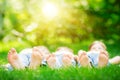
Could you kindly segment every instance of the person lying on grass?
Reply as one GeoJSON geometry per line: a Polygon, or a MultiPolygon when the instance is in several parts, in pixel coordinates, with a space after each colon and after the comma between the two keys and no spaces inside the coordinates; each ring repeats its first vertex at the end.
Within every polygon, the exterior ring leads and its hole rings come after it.
{"type": "Polygon", "coordinates": [[[14,69],[25,69],[23,68],[27,67],[31,69],[35,69],[41,65],[47,65],[48,63],[48,67],[53,68],[59,68],[64,67],[75,66],[77,60],[78,64],[84,67],[88,66],[90,67],[94,66],[95,68],[96,66],[101,67],[107,66],[110,62],[112,64],[116,64],[120,63],[120,56],[117,56],[111,59],[109,59],[108,52],[107,53],[105,44],[99,41],[96,41],[91,44],[88,52],[82,51],[80,50],[78,53],[78,57],[76,57],[73,53],[72,49],[71,49],[67,47],[60,47],[52,54],[51,55],[49,51],[46,47],[42,46],[38,46],[33,48],[30,48],[22,50],[18,55],[15,49],[13,48],[9,51],[8,56],[8,62],[11,63],[6,66],[10,69],[16,68],[14,69]]]}
{"type": "Polygon", "coordinates": [[[42,65],[46,64],[45,60],[46,58],[50,53],[48,49],[44,46],[39,46],[31,48],[23,49],[18,55],[15,49],[13,47],[8,53],[8,60],[9,64],[5,65],[8,69],[14,69],[12,68],[17,69],[24,69],[25,67],[29,67],[31,69],[35,69],[41,65],[44,64],[42,65]]]}
{"type": "Polygon", "coordinates": [[[56,68],[54,69],[58,69],[64,67],[75,66],[76,64],[76,62],[74,58],[75,58],[74,55],[73,50],[67,47],[60,47],[58,48],[57,49],[55,53],[54,51],[54,53],[49,55],[46,59],[49,67],[53,69],[56,68]]]}
{"type": "Polygon", "coordinates": [[[78,56],[77,60],[80,66],[87,67],[104,67],[110,64],[119,64],[120,62],[120,56],[115,56],[114,58],[110,59],[109,60],[109,55],[106,49],[106,47],[104,43],[100,41],[94,41],[89,47],[89,51],[88,52],[81,50],[78,52],[78,56]]]}
{"type": "Polygon", "coordinates": [[[67,47],[60,47],[52,54],[50,54],[50,51],[44,46],[36,46],[38,47],[23,49],[18,55],[15,49],[13,47],[8,53],[8,62],[10,63],[5,66],[10,70],[16,69],[20,70],[18,69],[25,69],[27,67],[31,69],[35,69],[41,65],[47,65],[48,63],[48,67],[52,68],[53,69],[70,66],[74,65],[75,67],[76,63],[74,59],[74,55],[72,49],[71,49],[67,47]]]}

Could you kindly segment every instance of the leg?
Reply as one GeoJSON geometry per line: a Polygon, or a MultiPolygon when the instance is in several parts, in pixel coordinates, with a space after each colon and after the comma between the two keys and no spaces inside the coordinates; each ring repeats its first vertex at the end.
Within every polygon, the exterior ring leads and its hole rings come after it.
{"type": "Polygon", "coordinates": [[[101,51],[99,56],[98,63],[98,67],[103,67],[107,66],[108,62],[109,57],[108,59],[108,55],[105,54],[107,54],[106,51],[101,51]]]}
{"type": "Polygon", "coordinates": [[[91,67],[91,65],[88,57],[86,52],[81,50],[80,50],[78,54],[78,64],[79,62],[81,66],[86,67],[91,67]]]}
{"type": "Polygon", "coordinates": [[[116,56],[111,59],[109,59],[109,62],[112,64],[120,64],[120,56],[116,56]]]}
{"type": "Polygon", "coordinates": [[[36,69],[39,65],[40,67],[40,65],[42,61],[42,54],[40,53],[38,48],[36,47],[34,47],[31,55],[31,59],[29,68],[34,69],[36,69]]]}
{"type": "Polygon", "coordinates": [[[13,68],[18,69],[24,69],[25,67],[22,63],[15,49],[13,47],[8,53],[8,62],[11,64],[13,68]]]}

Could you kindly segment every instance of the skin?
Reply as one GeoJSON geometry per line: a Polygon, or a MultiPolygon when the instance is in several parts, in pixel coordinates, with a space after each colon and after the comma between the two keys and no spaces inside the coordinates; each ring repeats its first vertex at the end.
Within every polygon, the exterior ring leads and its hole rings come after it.
{"type": "MultiPolygon", "coordinates": [[[[108,53],[105,48],[104,44],[102,42],[96,41],[98,42],[93,42],[92,45],[90,45],[89,51],[99,51],[100,53],[98,60],[98,67],[105,67],[107,65],[109,57],[108,58],[108,53]]],[[[79,51],[78,56],[78,62],[84,67],[91,67],[90,64],[90,62],[87,55],[85,54],[88,54],[84,51],[79,51]]]]}
{"type": "Polygon", "coordinates": [[[22,62],[21,62],[17,53],[15,49],[13,47],[8,53],[8,61],[12,66],[13,68],[18,69],[24,69],[26,67],[24,66],[23,66],[22,62]]]}
{"type": "Polygon", "coordinates": [[[31,69],[35,69],[40,66],[40,65],[42,61],[43,56],[39,50],[39,48],[38,47],[34,47],[33,50],[33,52],[31,56],[31,60],[29,68],[31,69]]]}
{"type": "Polygon", "coordinates": [[[104,46],[105,46],[103,43],[98,41],[98,42],[91,46],[90,51],[99,51],[100,53],[98,61],[98,67],[105,67],[107,65],[109,58],[108,53],[105,48],[104,46]]]}
{"type": "MultiPolygon", "coordinates": [[[[42,46],[38,46],[36,47],[35,47],[32,49],[31,60],[29,67],[31,69],[35,69],[40,66],[43,59],[44,58],[46,58],[50,53],[48,49],[46,47],[42,46]]],[[[15,49],[13,47],[8,53],[8,62],[11,64],[13,68],[18,69],[23,69],[26,67],[24,66],[23,65],[15,49]]]]}
{"type": "Polygon", "coordinates": [[[78,53],[78,55],[77,62],[81,64],[79,65],[82,65],[82,67],[91,67],[89,59],[86,52],[82,50],[81,49],[78,53]]]}
{"type": "Polygon", "coordinates": [[[48,66],[51,68],[54,68],[56,63],[56,56],[54,56],[62,52],[63,50],[64,52],[64,53],[60,55],[63,55],[62,61],[63,63],[63,67],[67,67],[72,65],[72,64],[71,60],[74,59],[73,51],[70,49],[66,47],[59,47],[56,52],[48,56],[47,59],[48,66]]]}

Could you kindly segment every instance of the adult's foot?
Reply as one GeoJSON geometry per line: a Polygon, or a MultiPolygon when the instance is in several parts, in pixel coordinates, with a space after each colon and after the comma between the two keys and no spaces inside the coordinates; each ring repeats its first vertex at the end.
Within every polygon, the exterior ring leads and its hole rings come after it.
{"type": "Polygon", "coordinates": [[[13,47],[8,53],[8,61],[12,66],[13,68],[18,69],[24,69],[25,68],[21,61],[20,60],[18,55],[15,49],[13,47]]]}
{"type": "Polygon", "coordinates": [[[29,68],[31,69],[35,69],[41,65],[42,59],[42,55],[40,51],[39,52],[39,48],[35,47],[34,46],[33,51],[31,57],[30,65],[29,68]]]}

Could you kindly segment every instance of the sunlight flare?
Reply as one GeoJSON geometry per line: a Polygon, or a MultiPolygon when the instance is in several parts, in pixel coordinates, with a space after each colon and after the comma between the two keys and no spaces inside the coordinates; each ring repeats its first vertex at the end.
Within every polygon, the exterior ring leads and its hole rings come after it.
{"type": "Polygon", "coordinates": [[[45,3],[42,8],[42,12],[44,16],[51,19],[57,16],[58,14],[58,9],[56,5],[52,3],[45,3]]]}

